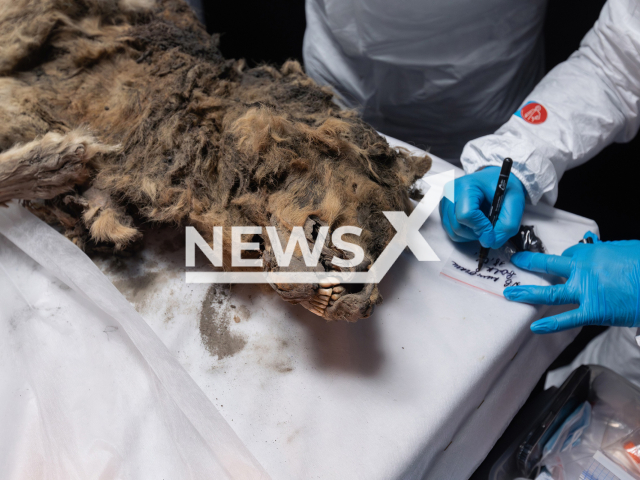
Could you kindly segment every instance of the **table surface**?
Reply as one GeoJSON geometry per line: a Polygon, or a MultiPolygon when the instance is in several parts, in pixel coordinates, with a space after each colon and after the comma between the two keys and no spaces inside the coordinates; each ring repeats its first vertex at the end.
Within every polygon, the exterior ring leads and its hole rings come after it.
{"type": "MultiPolygon", "coordinates": [[[[420,262],[406,250],[379,285],[384,300],[371,317],[353,324],[327,323],[302,308],[282,301],[269,286],[186,284],[185,279],[184,230],[157,229],[139,254],[121,259],[94,257],[94,261],[131,303],[198,384],[273,479],[313,479],[467,478],[484,458],[547,367],[573,337],[575,332],[542,337],[531,335],[528,324],[542,316],[544,308],[506,302],[504,298],[461,285],[440,275],[441,262],[420,262]]],[[[573,242],[595,223],[554,209],[545,228],[565,242],[573,242]]],[[[436,210],[420,230],[442,261],[450,255],[455,245],[445,236],[436,210]]],[[[454,168],[435,158],[432,173],[454,168]]]]}

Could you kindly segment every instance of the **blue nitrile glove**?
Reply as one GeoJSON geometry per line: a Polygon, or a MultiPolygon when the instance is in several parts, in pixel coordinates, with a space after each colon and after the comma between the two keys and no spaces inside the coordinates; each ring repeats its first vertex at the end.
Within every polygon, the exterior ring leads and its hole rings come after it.
{"type": "Polygon", "coordinates": [[[511,173],[509,179],[503,205],[495,229],[487,217],[495,192],[501,168],[491,166],[479,171],[456,179],[454,185],[455,204],[445,197],[440,204],[440,210],[443,226],[451,239],[457,242],[479,241],[484,247],[497,249],[518,232],[522,218],[525,204],[525,189],[521,181],[511,173]]]}
{"type": "Polygon", "coordinates": [[[506,288],[503,293],[507,299],[525,303],[557,305],[570,304],[580,304],[577,309],[539,320],[531,325],[531,330],[536,333],[547,333],[565,330],[586,325],[603,325],[627,327],[640,327],[640,240],[624,241],[600,242],[591,231],[584,237],[593,239],[595,244],[578,244],[564,251],[561,256],[524,252],[514,254],[510,260],[518,267],[529,271],[548,273],[567,278],[567,283],[551,286],[518,286],[506,288]]]}

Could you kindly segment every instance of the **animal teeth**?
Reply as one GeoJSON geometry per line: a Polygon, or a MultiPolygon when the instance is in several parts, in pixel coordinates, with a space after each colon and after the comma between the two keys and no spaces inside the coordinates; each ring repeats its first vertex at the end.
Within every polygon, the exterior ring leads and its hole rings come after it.
{"type": "Polygon", "coordinates": [[[317,294],[309,301],[313,309],[319,309],[323,311],[330,306],[334,305],[336,300],[338,300],[346,290],[344,287],[339,285],[340,280],[334,277],[330,277],[318,282],[320,287],[317,294]]]}
{"type": "Polygon", "coordinates": [[[320,287],[324,287],[325,288],[334,286],[339,284],[339,279],[334,277],[330,277],[320,281],[319,282],[320,287]]]}
{"type": "Polygon", "coordinates": [[[311,308],[310,311],[315,314],[322,317],[324,315],[324,311],[315,308],[311,308]]]}

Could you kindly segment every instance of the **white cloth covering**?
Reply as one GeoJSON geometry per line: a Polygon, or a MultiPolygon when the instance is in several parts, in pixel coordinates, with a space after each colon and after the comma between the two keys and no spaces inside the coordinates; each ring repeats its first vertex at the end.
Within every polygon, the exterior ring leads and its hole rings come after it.
{"type": "MultiPolygon", "coordinates": [[[[150,325],[159,340],[80,251],[46,225],[15,207],[0,211],[2,286],[0,389],[0,469],[15,478],[28,478],[34,467],[37,478],[227,478],[219,471],[224,465],[230,478],[258,478],[263,472],[251,454],[274,479],[465,479],[475,470],[529,394],[542,373],[577,332],[546,336],[531,335],[528,324],[542,316],[546,308],[519,304],[441,278],[439,262],[420,263],[406,251],[380,285],[385,301],[370,318],[354,324],[326,323],[300,307],[285,303],[268,287],[185,284],[184,231],[162,230],[149,235],[145,250],[131,258],[97,258],[93,259],[150,325]],[[11,292],[11,284],[24,293],[24,301],[11,292]],[[174,358],[186,369],[202,391],[196,388],[174,358]],[[227,423],[251,453],[245,452],[227,423]],[[17,251],[15,244],[33,259],[17,251]]],[[[549,220],[559,238],[581,238],[583,231],[597,228],[593,222],[556,210],[549,220]]],[[[442,260],[447,258],[455,246],[442,230],[437,210],[420,230],[442,260]]],[[[433,172],[445,171],[451,166],[435,159],[433,172]]]]}
{"type": "Polygon", "coordinates": [[[0,209],[0,476],[4,480],[71,480],[244,479],[269,478],[216,409],[140,316],[87,257],[67,239],[14,203],[9,209],[0,209]]]}
{"type": "MultiPolygon", "coordinates": [[[[640,3],[636,0],[608,0],[592,30],[585,36],[578,51],[548,74],[527,97],[523,103],[536,102],[546,110],[547,119],[540,123],[531,123],[516,114],[494,134],[473,140],[467,144],[462,154],[462,163],[466,172],[473,172],[489,165],[501,165],[504,157],[511,157],[514,161],[512,172],[523,182],[534,205],[542,198],[552,204],[557,200],[558,182],[564,172],[587,161],[612,142],[628,142],[637,134],[640,125],[640,3]]],[[[620,169],[621,176],[629,173],[620,169]]]]}
{"type": "Polygon", "coordinates": [[[332,86],[344,104],[361,110],[365,119],[382,132],[423,147],[430,147],[433,153],[457,163],[464,144],[469,140],[492,133],[508,119],[544,74],[542,30],[547,0],[306,0],[306,30],[303,47],[304,62],[307,73],[320,84],[332,86]]]}

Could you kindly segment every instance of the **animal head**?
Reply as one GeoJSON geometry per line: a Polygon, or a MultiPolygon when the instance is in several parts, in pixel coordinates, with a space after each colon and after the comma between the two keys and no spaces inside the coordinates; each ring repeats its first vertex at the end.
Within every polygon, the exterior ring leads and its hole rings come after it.
{"type": "MultiPolygon", "coordinates": [[[[27,2],[20,17],[0,14],[0,26],[12,22],[10,30],[0,28],[0,41],[6,46],[0,56],[0,118],[7,120],[0,127],[0,202],[6,197],[34,201],[29,207],[47,221],[64,225],[67,235],[81,247],[109,246],[116,250],[128,248],[140,235],[137,224],[147,222],[193,225],[210,241],[214,226],[261,226],[264,230],[258,239],[263,268],[272,271],[367,271],[396,233],[382,211],[410,211],[409,191],[412,183],[430,168],[430,159],[390,147],[383,137],[351,111],[344,111],[334,103],[331,91],[314,83],[293,60],[278,68],[266,65],[248,69],[243,60],[225,60],[217,49],[216,37],[209,36],[182,0],[162,0],[155,3],[78,0],[69,2],[27,2]],[[338,266],[332,259],[350,260],[353,254],[328,241],[323,244],[316,264],[308,266],[300,248],[295,249],[288,267],[277,262],[277,247],[265,230],[270,226],[285,246],[298,226],[312,251],[321,231],[330,235],[343,226],[360,228],[360,235],[345,235],[345,239],[360,246],[365,256],[358,265],[338,266]],[[22,41],[33,28],[47,32],[24,46],[22,41]],[[48,168],[26,168],[36,161],[48,168]],[[3,169],[15,173],[3,176],[3,169]],[[31,185],[28,192],[19,185],[31,185]]],[[[273,287],[284,300],[297,303],[329,320],[354,320],[369,316],[381,299],[376,285],[343,285],[331,280],[322,283],[304,284],[273,283],[273,287]]]]}

